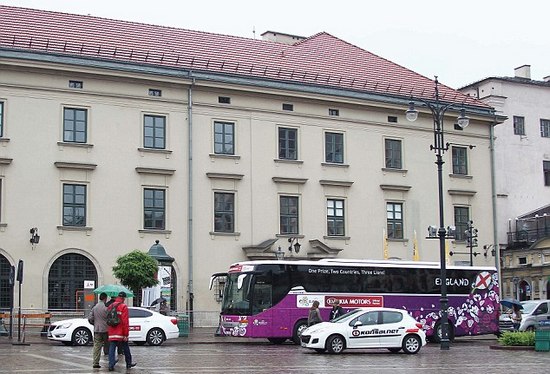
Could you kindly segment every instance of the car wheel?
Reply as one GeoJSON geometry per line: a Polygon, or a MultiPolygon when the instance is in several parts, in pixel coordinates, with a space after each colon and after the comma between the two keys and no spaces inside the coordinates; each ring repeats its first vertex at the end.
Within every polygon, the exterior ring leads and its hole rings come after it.
{"type": "Polygon", "coordinates": [[[336,354],[343,352],[345,348],[345,340],[342,336],[338,335],[333,335],[328,338],[326,345],[327,350],[331,353],[336,354]]]}
{"type": "Polygon", "coordinates": [[[388,350],[392,353],[397,353],[402,349],[400,348],[388,348],[388,350]]]}
{"type": "Polygon", "coordinates": [[[90,331],[86,328],[85,327],[81,327],[76,329],[73,333],[72,337],[72,341],[73,345],[84,346],[90,344],[92,340],[92,336],[90,331]]]}
{"type": "Polygon", "coordinates": [[[530,327],[529,325],[526,329],[526,331],[531,332],[535,332],[536,329],[535,328],[532,324],[530,327]]]}
{"type": "Polygon", "coordinates": [[[422,345],[421,340],[417,335],[406,335],[403,341],[402,348],[406,354],[416,354],[420,349],[422,345]]]}
{"type": "Polygon", "coordinates": [[[295,344],[300,345],[301,343],[301,336],[303,331],[308,327],[307,322],[307,320],[300,320],[294,325],[293,335],[292,339],[295,344]]]}
{"type": "Polygon", "coordinates": [[[162,344],[165,340],[165,336],[163,331],[158,328],[154,328],[148,331],[146,339],[148,344],[152,346],[158,346],[162,344]]]}
{"type": "Polygon", "coordinates": [[[139,346],[141,346],[145,345],[146,342],[144,341],[135,341],[134,343],[139,346]]]}
{"type": "Polygon", "coordinates": [[[268,341],[272,343],[273,344],[279,345],[283,343],[288,339],[284,338],[268,338],[268,341]]]}

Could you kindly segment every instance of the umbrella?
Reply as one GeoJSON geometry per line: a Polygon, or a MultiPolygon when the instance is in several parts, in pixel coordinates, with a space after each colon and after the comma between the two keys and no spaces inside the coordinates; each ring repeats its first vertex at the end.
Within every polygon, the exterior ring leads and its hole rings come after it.
{"type": "Polygon", "coordinates": [[[150,306],[153,306],[157,304],[161,303],[165,301],[167,301],[164,297],[160,297],[158,298],[153,301],[152,302],[150,306]]]}
{"type": "Polygon", "coordinates": [[[519,309],[523,309],[523,305],[518,300],[514,299],[504,299],[500,301],[500,304],[503,305],[503,306],[511,309],[514,305],[519,307],[519,309]]]}
{"type": "Polygon", "coordinates": [[[108,285],[104,285],[97,288],[92,291],[96,294],[99,294],[103,292],[112,297],[118,296],[119,292],[125,292],[128,298],[129,297],[134,297],[134,296],[133,292],[126,287],[122,285],[114,284],[106,284],[108,285]]]}

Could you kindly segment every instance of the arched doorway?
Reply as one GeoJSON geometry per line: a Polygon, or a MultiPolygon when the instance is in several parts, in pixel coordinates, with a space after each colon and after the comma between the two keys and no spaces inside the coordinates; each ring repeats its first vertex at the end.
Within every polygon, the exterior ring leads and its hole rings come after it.
{"type": "Polygon", "coordinates": [[[85,280],[93,280],[97,286],[97,271],[93,263],[86,257],[80,254],[73,253],[63,255],[54,261],[50,269],[48,277],[48,307],[50,310],[57,309],[84,309],[83,293],[85,280]]]}
{"type": "Polygon", "coordinates": [[[12,294],[12,288],[9,284],[9,277],[11,268],[11,264],[4,256],[0,254],[0,310],[6,310],[10,309],[11,300],[12,294]]]}
{"type": "Polygon", "coordinates": [[[524,280],[521,280],[519,284],[519,301],[523,301],[531,299],[530,298],[530,286],[528,282],[524,280]]]}

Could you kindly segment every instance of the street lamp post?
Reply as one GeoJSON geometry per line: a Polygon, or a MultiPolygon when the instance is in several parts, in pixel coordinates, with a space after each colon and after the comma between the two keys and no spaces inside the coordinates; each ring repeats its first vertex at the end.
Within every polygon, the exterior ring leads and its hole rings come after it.
{"type": "MultiPolygon", "coordinates": [[[[444,224],[443,174],[443,155],[449,148],[449,143],[445,143],[444,139],[443,122],[446,111],[454,107],[453,103],[444,104],[440,101],[439,92],[439,84],[437,76],[435,76],[435,101],[431,102],[418,98],[431,112],[433,120],[434,143],[430,146],[430,150],[433,150],[436,156],[436,161],[438,176],[439,218],[439,227],[437,233],[439,238],[441,291],[440,304],[441,321],[440,323],[441,329],[440,346],[441,350],[449,350],[450,346],[448,316],[448,301],[447,294],[445,241],[447,237],[447,231],[444,224]]],[[[415,102],[411,100],[409,104],[409,108],[406,112],[406,119],[412,122],[416,120],[418,116],[418,112],[415,108],[415,102]]],[[[462,128],[468,127],[469,122],[469,118],[465,116],[465,110],[462,108],[456,123],[462,128]]]]}

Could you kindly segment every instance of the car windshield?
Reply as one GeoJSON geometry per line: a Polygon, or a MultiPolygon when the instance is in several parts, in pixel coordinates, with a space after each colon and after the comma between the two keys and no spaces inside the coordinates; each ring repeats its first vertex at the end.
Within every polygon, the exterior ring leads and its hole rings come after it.
{"type": "Polygon", "coordinates": [[[523,305],[522,313],[527,314],[531,314],[539,304],[539,302],[533,301],[525,301],[520,303],[523,305]]]}
{"type": "Polygon", "coordinates": [[[356,314],[361,312],[363,310],[359,309],[354,309],[356,310],[352,310],[330,321],[332,323],[340,323],[345,322],[354,317],[356,314]]]}

